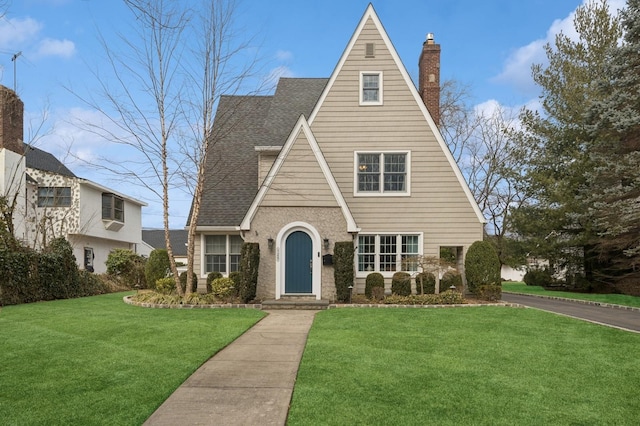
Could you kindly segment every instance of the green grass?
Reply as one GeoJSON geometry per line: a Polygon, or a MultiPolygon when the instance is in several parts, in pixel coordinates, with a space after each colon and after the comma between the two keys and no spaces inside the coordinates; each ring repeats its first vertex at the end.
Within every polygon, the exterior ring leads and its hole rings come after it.
{"type": "Polygon", "coordinates": [[[265,315],[261,311],[222,309],[147,309],[123,304],[121,293],[86,298],[3,307],[0,312],[0,422],[4,425],[101,425],[141,425],[171,393],[205,361],[265,315]]]}
{"type": "Polygon", "coordinates": [[[508,292],[523,293],[581,300],[591,301],[603,303],[614,304],[636,307],[640,307],[640,297],[631,296],[619,294],[602,294],[580,293],[546,290],[540,286],[527,286],[526,284],[518,282],[514,283],[510,282],[502,282],[503,291],[508,292]]]}
{"type": "Polygon", "coordinates": [[[609,425],[637,424],[640,414],[637,391],[640,375],[637,355],[640,350],[640,335],[559,316],[537,310],[500,307],[443,309],[334,309],[317,314],[309,336],[298,375],[289,416],[288,425],[367,425],[371,424],[400,425],[609,425]]]}

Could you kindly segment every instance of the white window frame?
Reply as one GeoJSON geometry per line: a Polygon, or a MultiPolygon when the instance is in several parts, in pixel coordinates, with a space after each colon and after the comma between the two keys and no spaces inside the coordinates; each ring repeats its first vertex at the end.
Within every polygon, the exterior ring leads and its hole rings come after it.
{"type": "Polygon", "coordinates": [[[51,207],[70,207],[73,200],[73,193],[71,187],[44,187],[37,187],[37,206],[42,208],[51,207]]]}
{"type": "MultiPolygon", "coordinates": [[[[358,235],[358,246],[355,255],[355,262],[356,278],[366,278],[367,275],[373,272],[379,272],[386,278],[391,278],[395,272],[402,271],[401,267],[402,267],[402,239],[403,236],[418,236],[418,252],[414,255],[419,256],[423,255],[423,232],[383,232],[367,233],[363,232],[358,235]],[[396,236],[396,270],[392,271],[380,271],[380,241],[382,236],[396,236]],[[374,269],[370,271],[361,271],[359,266],[360,260],[360,238],[365,236],[371,236],[375,238],[374,253],[374,269]]],[[[414,271],[404,271],[414,274],[420,271],[416,270],[414,271]]]]}
{"type": "Polygon", "coordinates": [[[384,86],[383,82],[384,80],[382,71],[361,71],[359,79],[359,104],[362,106],[378,106],[383,105],[383,92],[384,94],[383,86],[384,86]],[[378,75],[378,101],[364,101],[364,75],[378,75]]]}
{"type": "Polygon", "coordinates": [[[353,191],[354,197],[406,197],[411,195],[411,151],[405,150],[394,150],[392,151],[354,151],[354,179],[353,191]],[[384,191],[384,161],[385,155],[391,154],[403,154],[407,157],[405,163],[406,167],[405,174],[406,174],[405,191],[384,191]],[[380,164],[380,172],[379,191],[359,191],[359,155],[362,154],[368,155],[375,154],[380,155],[381,159],[380,164]]]}
{"type": "MultiPolygon", "coordinates": [[[[230,272],[235,272],[231,270],[231,255],[239,255],[242,253],[231,253],[231,237],[239,237],[242,241],[242,237],[238,234],[203,234],[201,237],[201,278],[206,278],[209,273],[214,271],[207,271],[207,258],[206,258],[208,254],[206,250],[206,241],[207,237],[219,236],[220,237],[225,237],[225,271],[226,272],[222,273],[224,277],[228,277],[230,272]]],[[[238,271],[239,269],[240,260],[238,260],[238,271]]],[[[221,255],[222,253],[218,254],[221,255]]]]}

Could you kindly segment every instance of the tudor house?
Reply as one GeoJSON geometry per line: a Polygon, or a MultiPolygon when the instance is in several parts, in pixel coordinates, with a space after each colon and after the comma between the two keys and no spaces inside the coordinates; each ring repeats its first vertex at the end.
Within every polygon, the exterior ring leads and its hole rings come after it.
{"type": "Polygon", "coordinates": [[[141,209],[145,203],[91,181],[77,176],[50,153],[23,143],[23,103],[11,89],[0,85],[0,192],[11,204],[15,200],[13,215],[14,236],[28,247],[39,249],[45,246],[55,237],[64,237],[70,242],[79,267],[97,273],[107,272],[105,263],[111,250],[115,248],[130,249],[137,252],[142,243],[141,220],[141,209]]]}
{"type": "Polygon", "coordinates": [[[207,157],[207,176],[200,216],[195,226],[199,241],[196,245],[195,263],[202,290],[207,273],[218,271],[226,275],[239,267],[240,249],[243,242],[259,242],[261,254],[257,293],[259,299],[278,299],[291,295],[305,295],[320,300],[335,300],[334,270],[332,266],[323,264],[323,256],[331,254],[336,241],[353,241],[356,248],[354,265],[357,293],[363,293],[366,275],[375,271],[384,274],[388,291],[394,272],[407,268],[413,273],[418,272],[402,260],[413,256],[438,256],[442,247],[452,248],[461,270],[467,247],[483,237],[484,218],[436,126],[439,116],[439,84],[440,48],[429,34],[423,45],[419,61],[419,84],[416,88],[383,27],[373,7],[369,5],[329,79],[281,78],[273,96],[224,96],[220,101],[216,115],[214,139],[207,157]]]}

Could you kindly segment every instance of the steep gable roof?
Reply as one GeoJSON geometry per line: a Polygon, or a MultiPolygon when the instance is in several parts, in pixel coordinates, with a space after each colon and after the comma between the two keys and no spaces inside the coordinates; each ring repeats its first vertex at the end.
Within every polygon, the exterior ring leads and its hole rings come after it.
{"type": "Polygon", "coordinates": [[[309,125],[313,127],[313,123],[335,83],[354,47],[366,26],[370,23],[374,25],[397,67],[406,85],[409,89],[416,103],[434,135],[439,146],[446,158],[475,214],[480,222],[485,223],[486,221],[471,192],[459,168],[434,121],[427,109],[419,93],[409,75],[380,20],[372,4],[369,4],[357,27],[335,68],[315,107],[309,117],[308,121],[309,125]]]}
{"type": "Polygon", "coordinates": [[[215,142],[211,146],[207,157],[205,185],[197,227],[233,228],[239,226],[258,191],[258,154],[255,148],[259,146],[282,146],[300,115],[309,115],[328,79],[313,79],[281,78],[273,96],[222,96],[216,114],[213,135],[215,142]]]}
{"type": "MultiPolygon", "coordinates": [[[[277,158],[241,224],[241,230],[249,230],[251,222],[258,208],[266,197],[268,192],[273,190],[272,185],[286,162],[294,144],[307,142],[315,158],[316,163],[323,175],[326,183],[337,204],[341,209],[347,224],[347,228],[348,232],[358,232],[359,230],[323,155],[313,134],[304,116],[300,115],[297,123],[279,154],[277,158]]],[[[295,177],[287,177],[287,179],[295,181],[295,177]]]]}
{"type": "Polygon", "coordinates": [[[35,169],[54,173],[70,177],[76,177],[76,175],[61,162],[51,154],[47,152],[24,143],[25,155],[25,163],[27,168],[35,169]]]}

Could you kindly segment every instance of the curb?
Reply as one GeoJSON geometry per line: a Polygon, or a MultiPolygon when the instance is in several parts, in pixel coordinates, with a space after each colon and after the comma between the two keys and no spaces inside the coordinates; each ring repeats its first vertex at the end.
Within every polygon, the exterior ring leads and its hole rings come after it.
{"type": "Polygon", "coordinates": [[[515,292],[504,291],[504,293],[509,294],[524,296],[529,296],[538,298],[555,300],[564,301],[594,306],[599,306],[614,309],[627,310],[636,312],[640,312],[640,308],[623,305],[614,304],[599,302],[568,298],[555,296],[540,295],[527,293],[515,292]]]}

